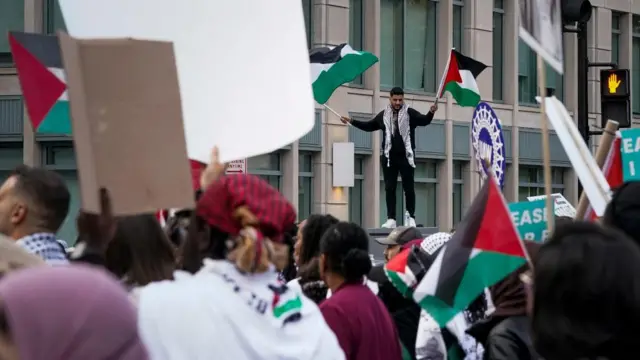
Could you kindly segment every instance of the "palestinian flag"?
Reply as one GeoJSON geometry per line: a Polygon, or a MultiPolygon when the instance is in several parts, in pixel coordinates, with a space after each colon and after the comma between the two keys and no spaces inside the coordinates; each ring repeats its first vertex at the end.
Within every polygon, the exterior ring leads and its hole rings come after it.
{"type": "Polygon", "coordinates": [[[353,49],[347,43],[334,47],[323,47],[310,50],[310,61],[312,86],[315,100],[322,105],[327,102],[335,90],[340,86],[353,80],[364,72],[378,61],[377,57],[370,53],[357,51],[353,49]]]}
{"type": "MultiPolygon", "coordinates": [[[[617,188],[623,184],[623,176],[621,152],[621,137],[620,132],[617,132],[616,137],[613,142],[610,149],[602,169],[602,171],[609,185],[612,190],[617,188]]],[[[584,220],[589,221],[596,221],[598,217],[589,203],[584,220]]]]}
{"type": "Polygon", "coordinates": [[[523,265],[527,262],[526,250],[511,219],[508,208],[494,177],[490,176],[485,183],[450,240],[439,250],[435,259],[413,291],[413,299],[434,318],[440,326],[444,327],[483,293],[485,288],[492,286],[523,265]]]}
{"type": "Polygon", "coordinates": [[[38,133],[57,134],[71,134],[71,126],[64,71],[57,36],[17,32],[9,32],[9,43],[17,71],[28,114],[34,130],[38,133]]]}
{"type": "Polygon", "coordinates": [[[442,79],[439,90],[439,97],[442,97],[445,91],[450,92],[459,106],[466,107],[474,107],[480,102],[481,98],[476,79],[488,66],[476,60],[466,56],[452,49],[450,55],[449,61],[442,79]]]}

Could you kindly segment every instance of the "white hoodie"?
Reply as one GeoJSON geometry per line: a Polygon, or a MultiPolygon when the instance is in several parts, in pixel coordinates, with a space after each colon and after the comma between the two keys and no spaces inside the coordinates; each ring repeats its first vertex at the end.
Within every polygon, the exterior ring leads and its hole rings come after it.
{"type": "Polygon", "coordinates": [[[268,360],[300,359],[319,360],[341,360],[345,359],[336,337],[327,325],[317,306],[298,291],[289,289],[283,291],[275,271],[252,275],[240,274],[232,263],[224,261],[205,260],[203,268],[193,275],[177,271],[174,281],[165,281],[151,284],[136,291],[139,309],[139,330],[152,360],[205,360],[216,358],[239,360],[263,359],[268,360]]]}

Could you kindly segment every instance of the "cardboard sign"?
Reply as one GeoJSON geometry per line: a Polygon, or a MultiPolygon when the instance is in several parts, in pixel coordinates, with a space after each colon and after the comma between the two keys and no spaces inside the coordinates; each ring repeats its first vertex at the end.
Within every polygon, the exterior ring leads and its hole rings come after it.
{"type": "MultiPolygon", "coordinates": [[[[554,216],[564,216],[573,218],[576,214],[576,209],[571,204],[561,193],[555,193],[550,195],[554,201],[554,216]]],[[[546,196],[543,195],[528,197],[527,200],[531,202],[533,201],[546,200],[546,196]]]]}
{"type": "Polygon", "coordinates": [[[100,211],[99,189],[103,187],[109,190],[115,215],[127,215],[143,213],[153,213],[158,209],[191,207],[195,204],[182,122],[181,102],[172,43],[126,39],[102,40],[77,40],[60,31],[59,36],[64,66],[66,71],[71,113],[73,137],[79,175],[82,207],[85,211],[96,213],[100,211]]]}
{"type": "Polygon", "coordinates": [[[67,30],[71,36],[84,39],[127,38],[170,42],[174,43],[182,103],[182,109],[189,159],[209,163],[212,146],[218,146],[220,153],[220,161],[224,163],[268,153],[294,142],[312,130],[315,123],[315,114],[308,50],[302,4],[300,0],[286,0],[277,2],[248,0],[218,1],[136,0],[58,0],[67,30]]]}
{"type": "Polygon", "coordinates": [[[622,140],[621,143],[621,151],[623,175],[624,182],[633,181],[640,181],[640,128],[635,128],[633,129],[626,129],[621,131],[622,140]]]}
{"type": "Polygon", "coordinates": [[[542,242],[546,240],[548,234],[547,229],[548,218],[547,217],[545,205],[545,200],[534,200],[536,201],[531,201],[512,203],[508,204],[508,205],[514,224],[520,235],[521,239],[526,240],[542,242]]]}

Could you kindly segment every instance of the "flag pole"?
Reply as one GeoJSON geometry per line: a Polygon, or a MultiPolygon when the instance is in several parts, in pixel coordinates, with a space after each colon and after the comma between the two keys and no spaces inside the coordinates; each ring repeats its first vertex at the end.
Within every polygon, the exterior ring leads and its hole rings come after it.
{"type": "Polygon", "coordinates": [[[549,140],[548,123],[545,106],[546,90],[546,84],[545,61],[538,53],[537,57],[538,87],[539,95],[542,101],[540,103],[540,117],[541,121],[543,160],[544,185],[546,200],[547,228],[548,232],[548,236],[550,236],[553,230],[555,217],[553,200],[551,196],[552,189],[551,182],[551,172],[550,159],[549,140]]]}
{"type": "Polygon", "coordinates": [[[456,48],[452,48],[450,52],[449,53],[444,72],[441,78],[441,79],[440,83],[438,87],[438,91],[436,95],[436,99],[434,105],[438,104],[442,94],[445,79],[448,72],[449,67],[451,59],[451,57],[452,51],[456,48]]]}
{"type": "MultiPolygon", "coordinates": [[[[326,104],[322,104],[325,108],[331,112],[339,118],[342,118],[342,116],[336,111],[327,105],[326,104]]],[[[353,125],[349,122],[350,123],[346,123],[350,126],[352,126],[353,125]]]]}

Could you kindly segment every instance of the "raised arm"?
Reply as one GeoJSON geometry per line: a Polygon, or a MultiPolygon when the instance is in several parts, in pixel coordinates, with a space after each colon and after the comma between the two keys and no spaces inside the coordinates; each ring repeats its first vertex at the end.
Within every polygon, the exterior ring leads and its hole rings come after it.
{"type": "Polygon", "coordinates": [[[412,108],[408,108],[408,113],[410,117],[410,122],[413,127],[422,126],[427,126],[432,122],[434,115],[437,110],[437,105],[433,105],[428,113],[424,115],[412,108]]]}
{"type": "Polygon", "coordinates": [[[351,119],[347,117],[342,117],[341,120],[344,124],[349,123],[355,127],[359,129],[364,131],[369,132],[377,131],[382,129],[383,119],[383,113],[382,111],[376,115],[372,120],[366,121],[360,121],[351,119]]]}

